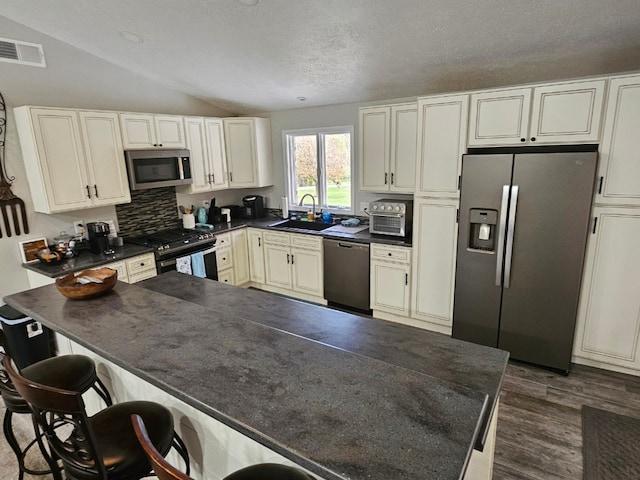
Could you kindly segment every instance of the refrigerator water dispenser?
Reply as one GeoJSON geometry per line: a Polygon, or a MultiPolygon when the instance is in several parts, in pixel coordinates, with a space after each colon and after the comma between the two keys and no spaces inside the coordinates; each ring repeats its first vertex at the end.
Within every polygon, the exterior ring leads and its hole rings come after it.
{"type": "Polygon", "coordinates": [[[469,220],[470,226],[469,230],[470,234],[468,249],[478,250],[486,252],[495,252],[495,237],[498,214],[497,210],[489,209],[470,209],[469,214],[469,220]]]}

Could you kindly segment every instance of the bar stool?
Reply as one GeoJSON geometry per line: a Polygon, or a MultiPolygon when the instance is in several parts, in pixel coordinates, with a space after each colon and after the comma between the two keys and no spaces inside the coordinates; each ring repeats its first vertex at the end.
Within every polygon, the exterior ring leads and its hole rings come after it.
{"type": "MultiPolygon", "coordinates": [[[[135,480],[147,476],[150,471],[150,464],[138,442],[131,424],[131,414],[140,415],[150,426],[149,436],[162,454],[166,455],[172,447],[182,456],[189,473],[189,458],[185,445],[173,430],[173,419],[170,411],[159,403],[144,401],[131,401],[109,406],[90,417],[86,413],[80,392],[61,389],[32,381],[19,374],[6,356],[2,364],[15,388],[29,405],[39,426],[44,432],[53,456],[62,461],[67,480],[135,480]],[[61,427],[69,427],[65,437],[60,435],[61,427]]],[[[54,480],[62,480],[60,472],[53,470],[54,480]]]]}
{"type": "MultiPolygon", "coordinates": [[[[37,426],[34,421],[35,438],[23,449],[19,444],[13,430],[13,414],[32,414],[31,410],[28,404],[16,390],[4,370],[0,369],[0,392],[6,408],[3,423],[3,432],[8,444],[15,453],[19,468],[19,480],[23,480],[25,472],[32,475],[42,475],[52,473],[51,469],[58,469],[57,465],[50,457],[45,449],[37,426]],[[26,466],[25,458],[30,448],[37,444],[43,457],[49,466],[50,470],[35,470],[26,466]]],[[[97,376],[94,362],[88,357],[80,355],[64,355],[46,359],[23,368],[22,373],[25,377],[41,381],[46,381],[58,388],[67,389],[73,389],[83,393],[93,388],[109,407],[112,403],[111,398],[106,388],[97,376]]],[[[0,329],[0,344],[6,351],[6,336],[0,329]]]]}
{"type": "MultiPolygon", "coordinates": [[[[136,436],[151,464],[153,471],[159,480],[193,480],[192,478],[178,470],[166,461],[162,455],[158,452],[149,436],[145,425],[145,421],[138,415],[133,414],[131,420],[136,436]]],[[[293,467],[271,463],[263,463],[250,466],[237,471],[225,477],[223,480],[315,480],[315,478],[299,469],[293,467]]]]}

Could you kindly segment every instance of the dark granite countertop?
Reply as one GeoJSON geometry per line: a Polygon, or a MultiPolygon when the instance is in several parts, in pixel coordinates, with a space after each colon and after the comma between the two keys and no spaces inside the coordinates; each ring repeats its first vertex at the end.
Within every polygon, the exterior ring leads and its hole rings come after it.
{"type": "Polygon", "coordinates": [[[234,220],[228,224],[215,224],[213,231],[215,233],[222,233],[236,229],[246,227],[250,227],[292,233],[312,235],[341,240],[347,240],[362,243],[379,243],[400,246],[410,247],[412,244],[412,237],[398,237],[372,234],[367,230],[362,231],[354,234],[346,233],[318,231],[287,230],[271,226],[285,220],[279,217],[266,217],[258,219],[234,220]]]}
{"type": "Polygon", "coordinates": [[[482,390],[491,390],[495,398],[506,365],[507,353],[435,335],[420,336],[418,329],[347,314],[285,298],[171,272],[133,286],[119,282],[111,294],[85,301],[67,300],[51,285],[7,296],[3,301],[100,355],[326,479],[459,479],[466,465],[486,411],[488,397],[482,390]],[[484,381],[472,379],[484,375],[484,381]]]}
{"type": "Polygon", "coordinates": [[[51,278],[59,277],[69,273],[97,267],[106,264],[115,262],[153,251],[152,248],[129,244],[126,244],[121,247],[114,248],[114,253],[109,255],[101,254],[94,254],[87,250],[81,252],[77,256],[54,265],[46,264],[39,262],[35,263],[22,264],[23,267],[51,278]]]}

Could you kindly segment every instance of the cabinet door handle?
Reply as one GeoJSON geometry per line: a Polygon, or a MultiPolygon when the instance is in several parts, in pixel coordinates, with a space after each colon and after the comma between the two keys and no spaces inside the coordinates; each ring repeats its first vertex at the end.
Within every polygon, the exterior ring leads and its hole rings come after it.
{"type": "Polygon", "coordinates": [[[97,186],[98,185],[94,184],[94,187],[95,195],[98,199],[99,197],[97,186]]]}
{"type": "Polygon", "coordinates": [[[91,198],[90,190],[90,186],[88,185],[86,185],[87,195],[88,198],[91,198]]]}
{"type": "Polygon", "coordinates": [[[521,138],[520,140],[521,142],[525,142],[527,140],[525,138],[521,138]]]}
{"type": "Polygon", "coordinates": [[[384,184],[387,185],[388,181],[388,174],[389,173],[385,172],[385,177],[384,184]]]}
{"type": "Polygon", "coordinates": [[[602,190],[604,177],[600,175],[599,182],[598,194],[602,194],[602,190]]]}
{"type": "Polygon", "coordinates": [[[391,185],[395,184],[394,183],[394,174],[392,171],[391,176],[391,185]]]}
{"type": "Polygon", "coordinates": [[[290,254],[287,254],[287,264],[291,263],[290,262],[290,254]]]}
{"type": "Polygon", "coordinates": [[[534,142],[536,141],[536,137],[531,137],[531,141],[534,142]]]}
{"type": "Polygon", "coordinates": [[[261,247],[261,239],[262,238],[258,237],[258,246],[261,247]]]}
{"type": "Polygon", "coordinates": [[[291,258],[291,265],[295,264],[294,263],[294,256],[292,253],[291,258]]]}
{"type": "Polygon", "coordinates": [[[233,181],[232,177],[232,173],[233,172],[229,171],[229,181],[231,182],[233,181]]]}
{"type": "Polygon", "coordinates": [[[405,286],[408,286],[408,273],[405,273],[405,286]]]}
{"type": "Polygon", "coordinates": [[[594,234],[596,233],[596,229],[598,220],[598,217],[594,217],[593,227],[592,232],[594,234]]]}
{"type": "Polygon", "coordinates": [[[214,184],[215,184],[215,174],[211,174],[211,183],[214,184]]]}

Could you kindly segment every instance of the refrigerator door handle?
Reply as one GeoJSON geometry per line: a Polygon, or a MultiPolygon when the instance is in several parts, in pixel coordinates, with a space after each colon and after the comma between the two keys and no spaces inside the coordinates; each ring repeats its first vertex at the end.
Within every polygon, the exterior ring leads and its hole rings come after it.
{"type": "Polygon", "coordinates": [[[498,231],[496,262],[496,278],[495,285],[499,287],[502,286],[502,272],[503,264],[504,242],[504,237],[506,228],[507,214],[509,195],[509,185],[503,185],[502,198],[498,231]]]}
{"type": "Polygon", "coordinates": [[[504,288],[510,288],[510,283],[511,267],[513,248],[515,224],[516,220],[516,211],[519,187],[517,186],[511,186],[511,203],[509,213],[509,217],[507,235],[507,241],[505,257],[505,265],[504,288]]]}

